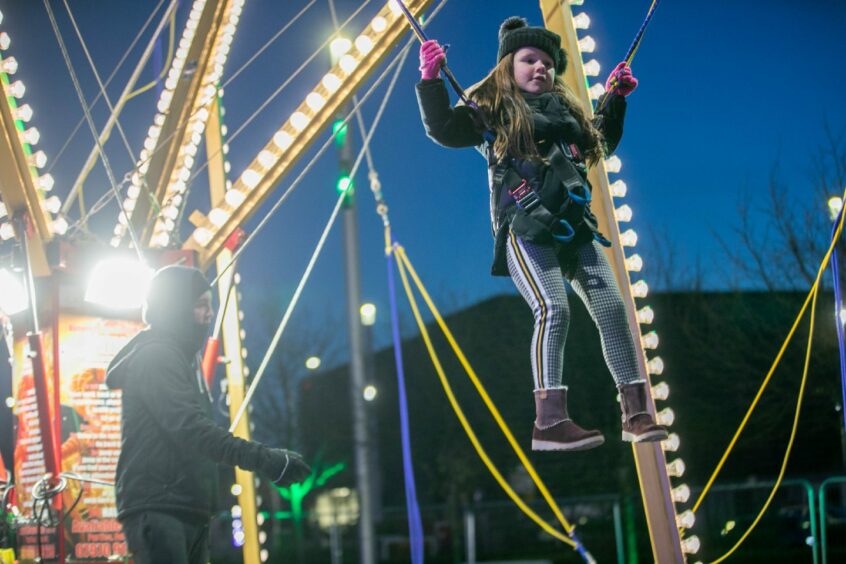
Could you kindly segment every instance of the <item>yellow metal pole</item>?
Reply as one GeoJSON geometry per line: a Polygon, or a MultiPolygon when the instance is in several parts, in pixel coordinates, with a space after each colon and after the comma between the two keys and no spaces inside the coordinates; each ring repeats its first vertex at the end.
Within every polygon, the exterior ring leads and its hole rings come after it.
{"type": "MultiPolygon", "coordinates": [[[[666,461],[661,442],[633,444],[633,450],[654,558],[659,563],[684,563],[685,559],[678,530],[670,480],[666,468],[666,461]]],[[[614,215],[614,207],[604,163],[600,162],[590,170],[589,179],[593,190],[592,210],[598,218],[600,228],[613,244],[606,254],[614,272],[626,306],[629,327],[637,350],[639,377],[649,382],[649,378],[634,298],[632,294],[619,228],[614,215]]],[[[564,78],[566,83],[577,95],[585,108],[592,108],[572,13],[568,3],[560,0],[539,0],[545,26],[562,37],[562,46],[568,54],[568,65],[564,78]]],[[[654,414],[655,410],[650,391],[647,385],[649,410],[654,414]]]]}
{"type": "MultiPolygon", "coordinates": [[[[226,271],[218,286],[220,304],[226,304],[221,332],[228,385],[230,419],[235,416],[243,401],[245,393],[244,368],[241,353],[242,349],[238,294],[233,287],[231,295],[226,298],[234,281],[235,268],[226,271]]],[[[236,467],[235,472],[236,478],[235,483],[241,488],[238,497],[245,537],[243,548],[243,564],[260,564],[260,547],[258,532],[255,487],[252,474],[236,467]]],[[[205,134],[206,147],[209,163],[209,173],[210,195],[213,206],[224,199],[226,180],[223,161],[221,125],[219,99],[215,98],[210,111],[210,115],[205,134]]],[[[234,432],[236,436],[250,440],[249,416],[245,412],[234,432]]],[[[232,258],[232,251],[225,249],[216,257],[216,265],[219,273],[228,266],[232,258]]]]}

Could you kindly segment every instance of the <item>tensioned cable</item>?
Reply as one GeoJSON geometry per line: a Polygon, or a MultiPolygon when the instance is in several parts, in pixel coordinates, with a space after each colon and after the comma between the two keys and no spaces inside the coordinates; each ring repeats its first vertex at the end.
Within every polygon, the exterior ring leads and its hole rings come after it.
{"type": "MultiPolygon", "coordinates": [[[[246,410],[270,360],[300,294],[306,278],[310,271],[328,232],[335,220],[346,194],[341,194],[316,250],[298,287],[255,376],[230,427],[230,432],[235,428],[246,410]]],[[[258,225],[233,256],[233,261],[239,256],[279,207],[334,139],[341,128],[333,128],[333,132],[297,178],[262,219],[258,225]]],[[[403,61],[415,39],[412,37],[378,77],[362,98],[345,117],[342,123],[346,125],[353,115],[381,83],[393,67],[403,61]]],[[[350,172],[350,178],[354,176],[378,124],[377,119],[381,118],[382,112],[390,97],[390,92],[386,92],[376,118],[363,142],[363,146],[350,172]]],[[[448,0],[441,0],[427,21],[431,22],[448,0]]],[[[226,271],[227,265],[210,284],[214,285],[226,271]]],[[[392,86],[397,82],[392,80],[392,86]]]]}
{"type": "MultiPolygon", "coordinates": [[[[266,102],[260,106],[236,132],[236,133],[229,137],[229,142],[243,131],[244,127],[255,118],[266,106],[275,97],[318,55],[324,50],[331,40],[331,38],[326,41],[275,91],[270,96],[266,102]]],[[[180,126],[194,117],[197,113],[187,116],[182,122],[178,123],[175,130],[166,137],[159,139],[159,145],[147,158],[136,163],[125,175],[122,181],[121,186],[129,182],[133,173],[144,163],[150,161],[159,151],[164,149],[167,142],[173,137],[180,126]]],[[[107,192],[95,204],[86,216],[86,220],[92,215],[102,209],[115,195],[107,192]]],[[[190,189],[191,185],[196,178],[208,165],[210,159],[220,154],[222,149],[209,156],[197,172],[190,177],[187,183],[186,191],[190,189]]],[[[223,83],[219,88],[224,88],[229,85],[234,77],[241,72],[256,59],[253,57],[238,69],[233,77],[223,83]]],[[[372,0],[365,0],[358,9],[343,22],[342,29],[372,0]]],[[[287,28],[306,12],[302,9],[285,27],[287,28]]],[[[269,41],[260,49],[264,49],[269,45],[269,41]]],[[[71,229],[76,229],[78,222],[73,225],[71,229]]],[[[280,34],[276,34],[272,40],[276,40],[280,34]]]]}
{"type": "Polygon", "coordinates": [[[124,102],[146,92],[164,80],[168,73],[173,60],[175,49],[175,42],[176,13],[174,10],[170,17],[168,37],[168,52],[162,69],[159,74],[155,79],[126,95],[124,102]]]}
{"type": "MultiPolygon", "coordinates": [[[[97,131],[76,74],[53,12],[48,0],[43,0],[46,9],[68,70],[78,97],[83,109],[87,123],[96,142],[97,142],[108,177],[111,188],[116,198],[118,197],[116,181],[107,156],[100,142],[97,131]]],[[[142,264],[146,264],[144,257],[137,238],[126,211],[121,206],[121,211],[126,219],[129,232],[140,261],[142,264]]]]}
{"type": "MultiPolygon", "coordinates": [[[[69,6],[67,0],[62,0],[68,14],[70,21],[80,43],[88,63],[92,71],[102,95],[111,114],[115,114],[115,108],[111,101],[109,96],[101,79],[86,43],[69,6]]],[[[115,118],[115,123],[126,150],[131,160],[134,160],[133,152],[119,119],[115,118]]],[[[84,104],[84,97],[82,101],[84,104]]]]}
{"type": "MultiPolygon", "coordinates": [[[[107,78],[104,86],[108,87],[114,77],[115,77],[130,53],[145,31],[152,21],[154,17],[166,0],[159,0],[159,2],[145,22],[118,62],[115,67],[107,78]]],[[[57,154],[53,159],[47,170],[48,174],[54,168],[62,155],[69,146],[79,129],[83,124],[85,120],[84,116],[79,120],[69,136],[57,154]]],[[[95,107],[102,95],[99,91],[89,106],[93,109],[95,107]]]]}

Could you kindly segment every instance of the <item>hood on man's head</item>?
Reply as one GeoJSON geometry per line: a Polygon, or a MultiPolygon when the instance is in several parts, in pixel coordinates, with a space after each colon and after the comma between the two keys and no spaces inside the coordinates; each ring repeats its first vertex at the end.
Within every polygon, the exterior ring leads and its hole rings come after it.
{"type": "Polygon", "coordinates": [[[201,271],[196,268],[178,265],[171,265],[158,270],[152,279],[146,299],[143,312],[144,321],[152,327],[173,328],[181,327],[185,322],[193,319],[193,307],[199,297],[206,291],[210,289],[209,283],[201,271]]]}

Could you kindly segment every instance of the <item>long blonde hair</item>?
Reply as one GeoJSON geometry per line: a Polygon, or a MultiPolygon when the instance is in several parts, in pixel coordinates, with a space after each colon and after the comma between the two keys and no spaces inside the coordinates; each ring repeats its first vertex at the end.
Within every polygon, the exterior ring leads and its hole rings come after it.
{"type": "MultiPolygon", "coordinates": [[[[531,111],[514,79],[513,63],[514,53],[509,53],[479,82],[468,89],[468,97],[479,105],[484,114],[489,126],[493,128],[496,138],[493,145],[494,154],[498,162],[508,155],[520,159],[542,160],[533,138],[534,128],[531,111]]],[[[593,164],[603,157],[604,140],[602,135],[587,118],[576,96],[566,85],[561,77],[556,74],[553,85],[552,91],[561,97],[580,126],[583,132],[583,142],[579,147],[585,155],[588,162],[593,164]]]]}

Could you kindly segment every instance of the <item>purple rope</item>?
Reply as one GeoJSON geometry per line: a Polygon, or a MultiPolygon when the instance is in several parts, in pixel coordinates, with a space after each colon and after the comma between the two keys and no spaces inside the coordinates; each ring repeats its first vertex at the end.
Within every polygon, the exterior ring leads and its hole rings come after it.
{"type": "Polygon", "coordinates": [[[396,298],[396,290],[393,270],[393,254],[387,254],[388,280],[395,362],[397,370],[398,395],[405,489],[411,553],[411,560],[413,564],[423,564],[423,532],[419,506],[417,499],[412,459],[407,401],[396,298]]]}
{"type": "MultiPolygon", "coordinates": [[[[841,380],[842,405],[841,410],[844,420],[844,426],[846,426],[846,344],[844,341],[844,330],[840,315],[842,308],[842,296],[840,287],[839,270],[838,251],[842,246],[838,240],[833,251],[831,260],[832,268],[832,274],[834,282],[835,310],[835,320],[839,349],[840,368],[841,380]]],[[[835,222],[832,234],[832,240],[841,220],[842,209],[835,222]]]]}

